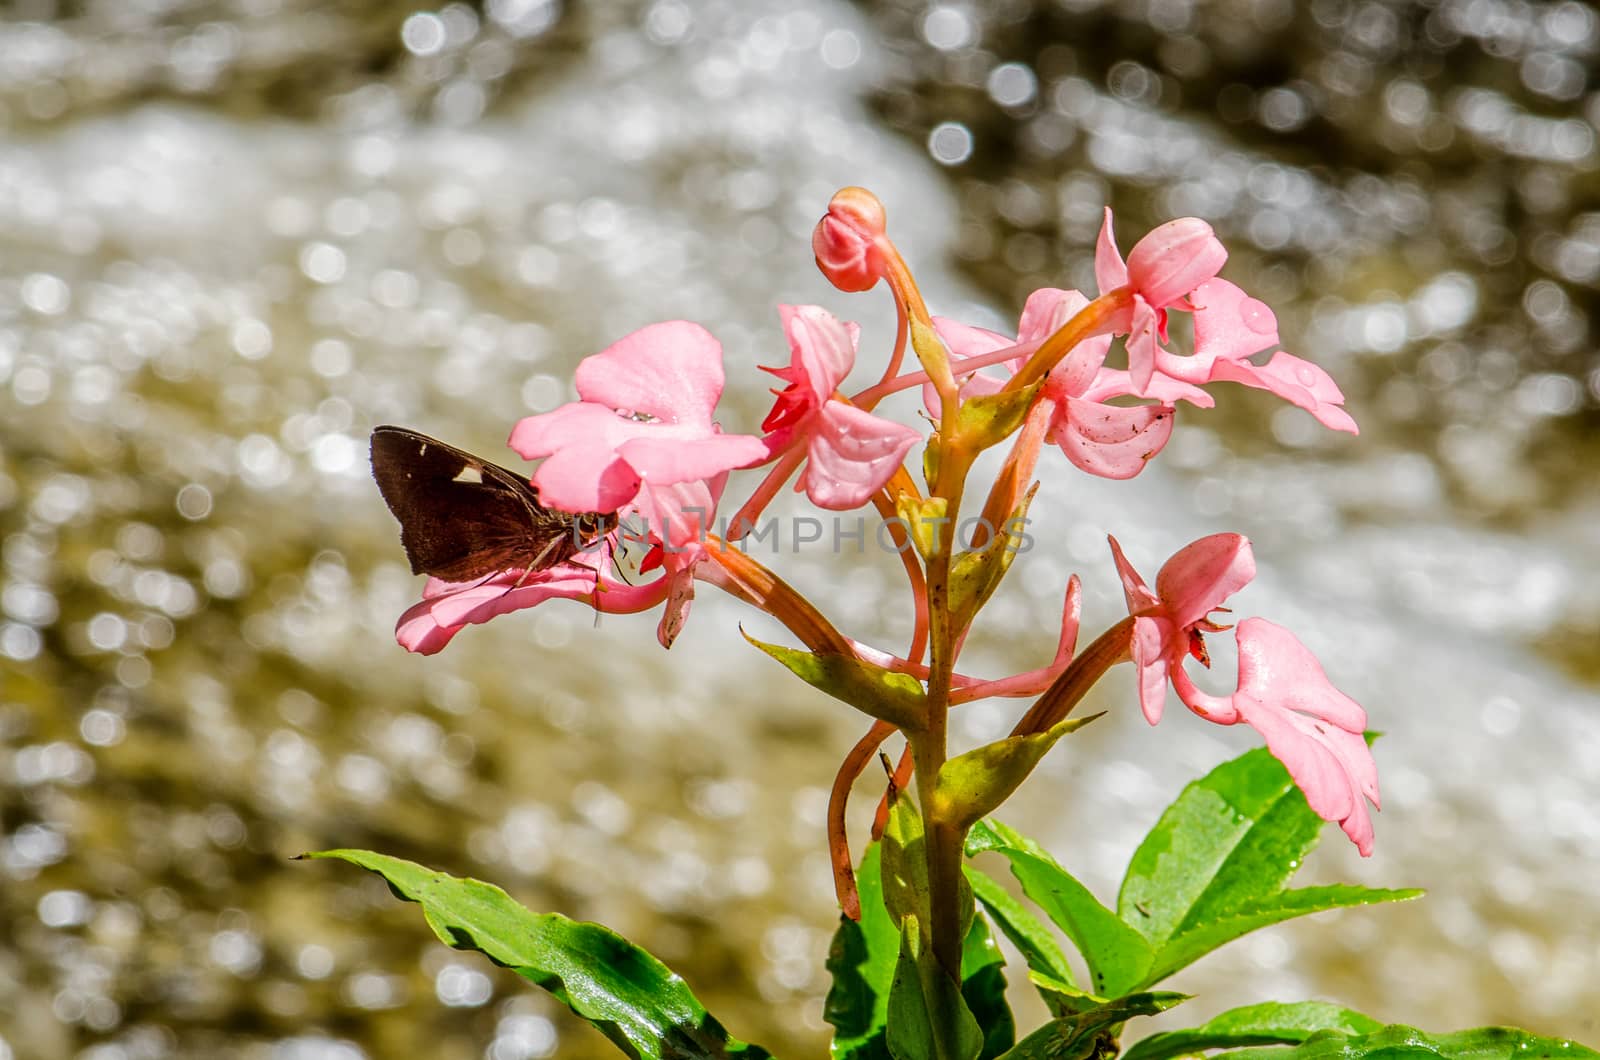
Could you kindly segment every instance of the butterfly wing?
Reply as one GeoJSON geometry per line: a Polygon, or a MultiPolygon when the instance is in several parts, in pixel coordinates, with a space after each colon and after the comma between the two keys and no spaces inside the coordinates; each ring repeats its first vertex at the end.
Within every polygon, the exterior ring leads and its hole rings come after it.
{"type": "Polygon", "coordinates": [[[401,541],[414,573],[425,573],[447,581],[469,581],[502,571],[546,568],[569,557],[573,553],[570,516],[541,507],[530,483],[516,473],[420,433],[396,426],[379,426],[371,436],[372,469],[383,498],[401,526],[401,541]]]}

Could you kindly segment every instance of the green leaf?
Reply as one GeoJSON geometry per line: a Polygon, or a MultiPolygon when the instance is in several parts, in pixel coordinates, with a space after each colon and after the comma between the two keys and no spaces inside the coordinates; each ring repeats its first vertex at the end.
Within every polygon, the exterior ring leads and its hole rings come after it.
{"type": "Polygon", "coordinates": [[[1037,383],[1014,391],[1002,391],[992,394],[970,396],[962,401],[957,418],[957,431],[951,433],[975,452],[988,448],[1001,442],[1021,426],[1036,397],[1041,384],[1037,383]]]}
{"type": "Polygon", "coordinates": [[[858,923],[842,916],[826,963],[833,983],[825,1001],[824,1017],[836,1030],[830,1049],[835,1060],[886,1060],[889,1056],[884,1037],[889,993],[899,955],[900,935],[884,905],[881,866],[881,843],[871,843],[864,854],[856,880],[861,904],[861,919],[858,923]]]}
{"type": "Polygon", "coordinates": [[[893,799],[882,840],[882,868],[881,873],[884,904],[897,931],[905,918],[910,917],[927,920],[929,905],[929,890],[923,821],[911,800],[902,796],[893,799]]]}
{"type": "Polygon", "coordinates": [[[1189,786],[1166,811],[1135,852],[1118,896],[1118,916],[1148,940],[1155,952],[1148,979],[1137,985],[1148,986],[1224,943],[1257,928],[1324,909],[1413,898],[1422,892],[1411,890],[1370,890],[1359,888],[1314,888],[1286,893],[1283,888],[1318,841],[1324,823],[1310,809],[1284,767],[1262,747],[1222,765],[1189,786]]]}
{"type": "Polygon", "coordinates": [[[1199,1027],[1153,1035],[1134,1044],[1122,1054],[1122,1060],[1167,1060],[1172,1057],[1187,1056],[1204,1050],[1242,1046],[1281,1043],[1298,1044],[1319,1031],[1333,1030],[1351,1034],[1368,1034],[1381,1028],[1379,1022],[1357,1012],[1330,1003],[1313,1001],[1297,1003],[1268,1002],[1234,1009],[1220,1014],[1199,1027]]]}
{"type": "Polygon", "coordinates": [[[1177,935],[1157,952],[1150,971],[1149,982],[1153,983],[1182,968],[1229,941],[1255,930],[1301,916],[1332,909],[1409,900],[1419,897],[1425,892],[1418,889],[1373,889],[1350,885],[1331,885],[1290,890],[1245,903],[1235,909],[1216,914],[1218,919],[1203,921],[1177,935]]]}
{"type": "Polygon", "coordinates": [[[1020,952],[1031,970],[1047,975],[1076,989],[1076,983],[1066,959],[1049,928],[991,877],[967,863],[964,867],[965,875],[976,897],[989,915],[1020,952]]]}
{"type": "Polygon", "coordinates": [[[1369,1034],[1348,1034],[1333,1030],[1317,1032],[1298,1045],[1246,1048],[1216,1055],[1234,1060],[1433,1060],[1600,1060],[1600,1053],[1572,1041],[1541,1037],[1517,1028],[1491,1027],[1434,1035],[1404,1025],[1391,1025],[1369,1034]]]}
{"type": "Polygon", "coordinates": [[[500,888],[475,880],[452,877],[403,860],[358,849],[311,853],[303,857],[341,859],[383,876],[398,897],[421,904],[427,923],[441,940],[457,949],[475,949],[550,992],[631,1056],[643,1058],[765,1058],[769,1052],[730,1037],[720,1023],[710,1016],[680,978],[652,956],[606,928],[553,914],[535,914],[515,902],[500,888]]]}
{"type": "Polygon", "coordinates": [[[1000,1060],[1082,1060],[1115,1055],[1115,1043],[1123,1023],[1134,1017],[1158,1014],[1188,999],[1186,995],[1167,992],[1135,994],[1109,1001],[1084,1011],[1056,1018],[1045,1024],[1000,1058],[1000,1060]]]}
{"type": "Polygon", "coordinates": [[[983,1034],[967,1005],[959,986],[947,975],[930,950],[923,950],[918,919],[909,915],[902,920],[900,953],[890,994],[886,1040],[893,1060],[977,1060],[984,1045],[983,1034]]]}
{"type": "Polygon", "coordinates": [[[985,919],[975,915],[964,941],[962,961],[962,996],[982,1031],[983,1044],[978,1060],[991,1060],[1008,1050],[1015,1042],[1015,1021],[1005,996],[1004,958],[985,919]]]}
{"type": "Polygon", "coordinates": [[[1125,993],[1144,984],[1153,956],[1151,947],[1137,931],[1121,921],[1036,843],[995,820],[979,822],[969,834],[966,849],[968,856],[990,849],[1006,856],[1026,895],[1070,938],[1087,962],[1095,994],[1110,997],[1125,993]]]}
{"type": "Polygon", "coordinates": [[[1082,718],[1066,719],[1041,733],[1005,737],[947,760],[939,769],[933,804],[938,808],[933,818],[965,829],[1001,805],[1027,777],[1058,740],[1103,716],[1103,712],[1082,718]]]}
{"type": "Polygon", "coordinates": [[[745,634],[746,640],[782,664],[804,681],[870,716],[889,722],[904,730],[916,731],[921,728],[925,712],[923,687],[911,676],[888,671],[850,656],[839,654],[819,654],[760,641],[745,634]]]}

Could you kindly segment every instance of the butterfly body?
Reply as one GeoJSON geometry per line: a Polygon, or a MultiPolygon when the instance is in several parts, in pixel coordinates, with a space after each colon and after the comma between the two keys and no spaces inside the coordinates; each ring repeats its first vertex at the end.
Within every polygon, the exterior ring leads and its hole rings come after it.
{"type": "Polygon", "coordinates": [[[424,573],[449,582],[465,582],[506,571],[534,572],[555,567],[596,544],[618,524],[615,513],[571,513],[544,506],[527,477],[408,428],[386,425],[375,428],[371,437],[371,459],[374,477],[386,503],[401,526],[401,542],[414,573],[424,573]]]}

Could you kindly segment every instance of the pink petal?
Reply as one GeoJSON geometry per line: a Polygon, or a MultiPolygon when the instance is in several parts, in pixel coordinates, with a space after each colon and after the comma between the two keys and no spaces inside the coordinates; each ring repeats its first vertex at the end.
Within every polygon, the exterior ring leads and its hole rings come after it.
{"type": "Polygon", "coordinates": [[[1086,472],[1109,479],[1128,479],[1137,475],[1170,438],[1174,421],[1172,406],[1150,405],[1127,407],[1112,406],[1068,397],[1061,407],[1063,411],[1052,425],[1047,440],[1058,445],[1073,464],[1086,472]]]}
{"type": "Polygon", "coordinates": [[[810,440],[807,465],[799,484],[815,504],[828,510],[848,510],[865,504],[903,462],[906,453],[921,437],[917,431],[837,401],[830,401],[824,406],[810,440]]]}
{"type": "Polygon", "coordinates": [[[1172,621],[1184,628],[1192,627],[1255,577],[1255,566],[1249,541],[1236,533],[1221,533],[1202,538],[1186,546],[1171,557],[1158,573],[1156,590],[1165,611],[1172,621]]]}
{"type": "Polygon", "coordinates": [[[694,595],[693,577],[687,570],[660,580],[667,586],[666,603],[657,630],[658,643],[669,650],[686,623],[694,595]]]}
{"type": "Polygon", "coordinates": [[[1174,631],[1170,623],[1155,617],[1136,618],[1130,646],[1130,656],[1136,668],[1138,693],[1141,709],[1149,724],[1156,725],[1163,715],[1170,664],[1169,640],[1174,631]]]}
{"type": "Polygon", "coordinates": [[[1019,320],[1018,343],[1043,340],[1067,323],[1072,317],[1089,304],[1089,300],[1079,291],[1048,288],[1042,288],[1030,293],[1019,320]]]}
{"type": "Polygon", "coordinates": [[[710,428],[713,410],[724,386],[721,344],[700,325],[681,320],[655,323],[630,334],[604,350],[581,361],[575,375],[578,394],[585,401],[671,423],[694,423],[710,428]]]}
{"type": "Polygon", "coordinates": [[[1079,343],[1047,376],[1043,390],[1046,396],[1058,402],[1068,397],[1081,397],[1094,383],[1108,353],[1112,339],[1112,335],[1103,335],[1089,338],[1079,343]]]}
{"type": "Polygon", "coordinates": [[[508,571],[483,582],[449,583],[431,578],[424,592],[424,599],[403,613],[395,629],[398,642],[409,651],[429,655],[439,652],[464,625],[483,623],[494,617],[559,598],[581,600],[609,613],[634,613],[654,607],[665,595],[665,585],[660,581],[633,587],[574,561],[529,575],[508,571]]]}
{"type": "Polygon", "coordinates": [[[828,400],[853,368],[859,327],[844,324],[823,308],[812,305],[792,306],[780,305],[779,310],[784,331],[791,347],[791,367],[800,369],[804,376],[804,384],[817,404],[828,400]]]}
{"type": "Polygon", "coordinates": [[[1118,573],[1123,585],[1128,610],[1131,615],[1159,607],[1160,601],[1128,561],[1115,538],[1108,535],[1108,539],[1118,573]]]}
{"type": "MultiPolygon", "coordinates": [[[[1280,342],[1275,316],[1269,307],[1226,280],[1210,279],[1193,292],[1195,337],[1193,357],[1179,360],[1188,360],[1208,366],[1216,359],[1239,360],[1275,346],[1280,342]]],[[[1191,382],[1204,382],[1204,378],[1191,378],[1191,382]]]]}
{"type": "Polygon", "coordinates": [[[607,449],[575,446],[566,448],[545,459],[531,479],[545,504],[571,512],[615,512],[634,498],[641,481],[632,467],[607,449]]]}
{"type": "Polygon", "coordinates": [[[663,564],[670,572],[685,569],[697,558],[714,524],[716,507],[728,475],[724,472],[706,481],[689,481],[666,485],[645,484],[635,500],[632,511],[646,520],[651,536],[665,546],[663,564]]]}
{"type": "MultiPolygon", "coordinates": [[[[1352,733],[1364,733],[1367,723],[1366,713],[1358,704],[1332,685],[1316,657],[1289,631],[1264,619],[1251,618],[1239,623],[1237,635],[1239,646],[1239,692],[1264,701],[1271,701],[1312,716],[1352,733]]],[[[1376,768],[1361,779],[1376,802],[1376,768]]]]}
{"type": "Polygon", "coordinates": [[[770,459],[772,453],[762,439],[753,436],[715,434],[708,437],[684,439],[659,437],[657,433],[623,442],[617,452],[636,471],[641,479],[657,486],[706,479],[733,469],[750,467],[770,459]]]}
{"type": "Polygon", "coordinates": [[[1015,345],[1016,341],[994,331],[965,324],[950,318],[935,316],[932,320],[936,332],[945,343],[954,362],[969,357],[991,352],[1015,345]]]}
{"type": "Polygon", "coordinates": [[[586,446],[592,445],[609,451],[626,438],[639,435],[642,424],[620,416],[611,408],[596,403],[572,402],[546,413],[523,418],[514,426],[507,444],[526,460],[545,458],[581,438],[586,446]]]}
{"type": "Polygon", "coordinates": [[[1233,700],[1244,720],[1263,734],[1272,753],[1283,762],[1313,810],[1326,820],[1337,821],[1365,857],[1371,853],[1374,838],[1372,824],[1362,797],[1379,806],[1377,767],[1363,736],[1367,718],[1360,706],[1331,685],[1317,660],[1288,630],[1254,617],[1238,625],[1239,688],[1233,700]]]}
{"type": "Polygon", "coordinates": [[[1142,298],[1136,297],[1125,343],[1127,352],[1129,377],[1134,387],[1134,393],[1139,396],[1148,396],[1156,366],[1156,357],[1159,346],[1157,331],[1161,322],[1154,310],[1142,298]]]}
{"type": "Polygon", "coordinates": [[[1101,295],[1105,294],[1116,288],[1124,286],[1129,282],[1128,271],[1115,243],[1112,212],[1107,206],[1104,211],[1104,220],[1096,243],[1095,262],[1096,281],[1101,295]]]}
{"type": "Polygon", "coordinates": [[[1218,361],[1213,365],[1211,375],[1214,380],[1232,381],[1268,391],[1306,410],[1329,428],[1354,434],[1359,431],[1352,417],[1341,407],[1344,397],[1330,375],[1313,363],[1280,351],[1263,366],[1257,366],[1247,361],[1218,361]]]}
{"type": "Polygon", "coordinates": [[[1140,240],[1129,254],[1126,268],[1129,282],[1152,306],[1159,309],[1173,304],[1207,280],[1215,276],[1227,259],[1227,252],[1208,224],[1196,217],[1174,219],[1157,227],[1140,240]]]}
{"type": "MultiPolygon", "coordinates": [[[[1156,371],[1142,396],[1170,405],[1181,399],[1201,408],[1213,408],[1216,402],[1205,390],[1156,371]]],[[[1086,400],[1104,401],[1112,397],[1136,395],[1137,391],[1127,370],[1102,368],[1096,374],[1094,381],[1081,396],[1086,400]]]]}

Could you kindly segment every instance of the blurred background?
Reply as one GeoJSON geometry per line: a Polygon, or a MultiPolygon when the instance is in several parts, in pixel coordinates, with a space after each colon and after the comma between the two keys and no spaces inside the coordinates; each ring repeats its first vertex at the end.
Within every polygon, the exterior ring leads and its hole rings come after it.
{"type": "MultiPolygon", "coordinates": [[[[1115,207],[1124,251],[1153,223],[1187,213],[1209,219],[1233,253],[1225,274],[1277,309],[1286,346],[1335,374],[1364,433],[1337,437],[1270,396],[1233,390],[1209,413],[1185,407],[1166,455],[1133,483],[1092,481],[1046,454],[1033,551],[983,617],[963,668],[992,675],[1040,665],[1052,652],[1066,574],[1084,574],[1088,636],[1123,613],[1103,536],[1113,531],[1146,574],[1186,541],[1225,528],[1252,536],[1262,572],[1234,607],[1293,627],[1373,718],[1385,796],[1376,856],[1364,863],[1332,829],[1301,879],[1429,888],[1421,903],[1329,915],[1259,933],[1171,981],[1200,998],[1153,1025],[1186,1026],[1235,1003],[1316,996],[1435,1030],[1503,1021],[1600,1045],[1600,435],[1600,165],[1599,18],[1588,4],[1442,0],[1084,0],[563,3],[501,0],[430,7],[375,0],[9,0],[0,41],[0,1058],[520,1059],[614,1055],[608,1043],[507,972],[433,942],[418,912],[351,867],[287,860],[305,849],[363,845],[499,883],[529,905],[608,923],[671,962],[733,1032],[791,1056],[822,1052],[823,956],[835,919],[821,830],[827,784],[864,723],[735,643],[737,625],[780,634],[705,593],[671,653],[654,643],[654,616],[603,619],[562,603],[467,630],[437,658],[408,657],[391,639],[394,620],[419,592],[366,466],[370,426],[398,421],[515,466],[503,439],[517,418],[568,401],[575,362],[644,323],[683,316],[707,324],[727,347],[726,430],[753,430],[769,399],[759,365],[786,362],[774,303],[815,301],[865,325],[861,379],[879,373],[893,318],[882,291],[847,298],[814,275],[807,235],[835,188],[855,182],[877,190],[936,311],[1007,330],[1034,286],[1093,286],[1090,255],[1103,204],[1115,207]]],[[[1098,696],[1113,715],[1059,749],[1005,812],[1107,897],[1134,843],[1186,781],[1255,741],[1177,711],[1150,730],[1119,673],[1098,696]]],[[[858,638],[901,647],[910,625],[895,564],[814,549],[768,559],[858,638]]],[[[969,744],[1004,733],[1019,706],[964,708],[956,735],[969,744]]],[[[856,836],[877,793],[862,782],[856,836]]]]}

